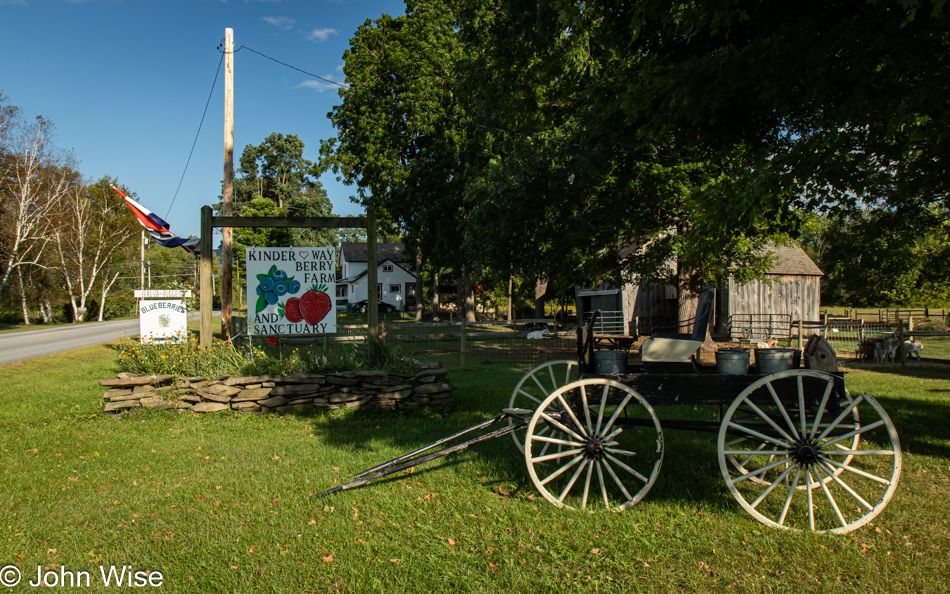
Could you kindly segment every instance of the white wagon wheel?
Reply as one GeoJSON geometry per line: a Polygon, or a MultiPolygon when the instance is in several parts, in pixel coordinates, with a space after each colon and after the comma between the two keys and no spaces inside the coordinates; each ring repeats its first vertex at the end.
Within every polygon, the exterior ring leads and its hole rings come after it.
{"type": "Polygon", "coordinates": [[[900,444],[893,422],[874,398],[855,385],[828,374],[810,370],[791,370],[763,377],[743,390],[726,412],[720,427],[717,445],[720,468],[730,491],[744,509],[761,522],[769,526],[838,533],[846,533],[861,527],[879,514],[891,499],[899,479],[902,461],[900,444]],[[850,390],[836,390],[846,384],[850,390]]]}
{"type": "Polygon", "coordinates": [[[576,381],[561,387],[548,396],[537,408],[529,423],[525,438],[525,457],[529,474],[538,491],[553,505],[570,509],[586,509],[589,504],[598,506],[601,501],[608,510],[621,511],[640,501],[653,485],[659,473],[663,456],[663,435],[659,420],[649,403],[628,385],[602,378],[593,378],[576,381]],[[561,451],[552,451],[551,445],[561,446],[561,451]]]}
{"type": "MultiPolygon", "coordinates": [[[[723,445],[724,449],[734,451],[749,451],[743,454],[725,456],[728,463],[741,474],[748,474],[756,468],[746,468],[747,464],[752,463],[757,467],[774,462],[777,458],[772,454],[763,460],[755,455],[755,451],[772,449],[770,443],[748,434],[741,433],[723,445]]],[[[784,420],[778,407],[774,404],[760,403],[757,411],[746,404],[739,406],[733,416],[733,421],[741,425],[747,421],[752,423],[761,422],[761,414],[764,413],[774,420],[784,420]]],[[[841,427],[851,430],[860,428],[860,414],[857,406],[851,409],[850,418],[842,420],[841,427]]],[[[844,450],[858,450],[860,443],[860,433],[855,433],[848,444],[837,443],[835,447],[844,450]]],[[[834,468],[834,475],[840,475],[853,459],[853,455],[848,455],[840,460],[842,466],[834,468]]],[[[760,486],[770,486],[771,482],[761,475],[754,474],[747,479],[760,486]]],[[[820,482],[814,481],[809,485],[799,484],[796,489],[819,488],[820,482]]],[[[851,405],[852,399],[846,389],[841,406],[851,405]]],[[[820,481],[827,483],[833,480],[830,476],[824,476],[820,481]]],[[[794,411],[788,415],[790,419],[797,419],[798,412],[794,411]]],[[[790,462],[778,468],[778,474],[785,470],[790,462]]],[[[828,423],[819,423],[819,430],[824,430],[828,423]]],[[[829,383],[825,388],[830,390],[834,385],[829,383]]],[[[786,483],[791,479],[786,474],[784,479],[786,483]]]]}
{"type": "MultiPolygon", "coordinates": [[[[537,366],[526,373],[517,384],[512,392],[509,402],[508,409],[534,410],[551,394],[559,388],[578,379],[580,374],[575,360],[554,360],[537,366]]],[[[525,428],[511,433],[512,438],[520,452],[524,453],[524,440],[525,428]]],[[[509,418],[509,425],[515,424],[517,420],[509,418]]]]}

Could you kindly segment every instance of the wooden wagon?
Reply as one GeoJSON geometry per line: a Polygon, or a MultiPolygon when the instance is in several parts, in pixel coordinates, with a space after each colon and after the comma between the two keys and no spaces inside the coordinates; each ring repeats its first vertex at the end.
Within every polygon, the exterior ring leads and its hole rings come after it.
{"type": "MultiPolygon", "coordinates": [[[[773,373],[720,374],[716,368],[699,365],[694,356],[702,342],[696,330],[692,335],[654,336],[640,351],[648,367],[627,367],[623,373],[598,374],[593,366],[594,341],[578,333],[578,359],[546,362],[525,374],[514,388],[508,408],[497,417],[356,475],[355,480],[317,495],[348,489],[508,433],[524,456],[530,478],[544,498],[561,509],[624,511],[643,499],[658,478],[665,452],[665,431],[675,429],[711,432],[716,435],[718,463],[728,490],[748,513],[764,524],[775,527],[844,533],[857,529],[878,516],[894,494],[901,471],[901,447],[893,423],[876,400],[837,371],[832,351],[816,336],[805,350],[804,365],[773,373]],[[453,440],[507,418],[508,426],[440,450],[453,440]],[[657,411],[686,406],[687,414],[661,419],[657,411]],[[688,373],[663,372],[664,364],[688,373]]],[[[711,307],[711,295],[705,299],[701,298],[695,325],[705,334],[704,318],[711,307]]]]}

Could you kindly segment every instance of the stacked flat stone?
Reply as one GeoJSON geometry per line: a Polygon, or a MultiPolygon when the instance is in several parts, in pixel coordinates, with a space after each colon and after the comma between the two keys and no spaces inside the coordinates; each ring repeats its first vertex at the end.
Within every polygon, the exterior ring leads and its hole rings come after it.
{"type": "Polygon", "coordinates": [[[447,371],[438,362],[420,361],[422,370],[412,375],[380,371],[353,371],[323,374],[296,374],[292,376],[264,375],[246,377],[224,376],[213,379],[198,377],[178,378],[172,375],[142,375],[119,373],[117,379],[99,380],[101,386],[110,388],[104,395],[104,412],[120,412],[127,409],[142,407],[158,410],[185,409],[198,413],[216,412],[231,410],[260,413],[280,413],[347,408],[355,410],[365,408],[392,410],[414,406],[435,406],[452,403],[454,386],[446,380],[447,371]]]}

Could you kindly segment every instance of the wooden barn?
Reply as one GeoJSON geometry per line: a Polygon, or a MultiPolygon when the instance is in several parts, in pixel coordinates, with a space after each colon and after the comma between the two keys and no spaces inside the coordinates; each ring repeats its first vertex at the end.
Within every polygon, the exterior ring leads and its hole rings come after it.
{"type": "Polygon", "coordinates": [[[716,333],[717,337],[733,339],[745,338],[760,339],[776,335],[792,322],[800,320],[818,320],[820,304],[820,280],[823,273],[805,252],[797,245],[774,247],[775,262],[764,280],[740,284],[731,279],[727,285],[719,288],[717,298],[717,314],[716,333]]]}
{"type": "MultiPolygon", "coordinates": [[[[800,247],[793,245],[772,248],[775,260],[765,279],[740,285],[730,278],[729,284],[717,288],[714,328],[714,337],[721,340],[753,339],[758,340],[787,333],[791,323],[800,319],[815,320],[819,319],[821,271],[800,247]]],[[[579,317],[586,319],[590,312],[599,309],[605,322],[602,331],[613,334],[647,335],[653,327],[669,323],[677,317],[677,293],[673,286],[628,283],[620,288],[604,285],[591,289],[576,289],[576,304],[579,317]]]]}

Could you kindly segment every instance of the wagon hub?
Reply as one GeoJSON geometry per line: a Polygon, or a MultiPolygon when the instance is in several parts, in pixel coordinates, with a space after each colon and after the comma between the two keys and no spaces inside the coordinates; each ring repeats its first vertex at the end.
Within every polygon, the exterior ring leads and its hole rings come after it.
{"type": "Polygon", "coordinates": [[[600,460],[605,456],[604,447],[605,449],[604,442],[598,439],[591,439],[585,446],[585,456],[596,460],[600,460]]]}
{"type": "Polygon", "coordinates": [[[818,461],[819,456],[819,452],[816,446],[810,442],[799,442],[791,453],[792,453],[798,462],[806,466],[814,464],[818,461]]]}

